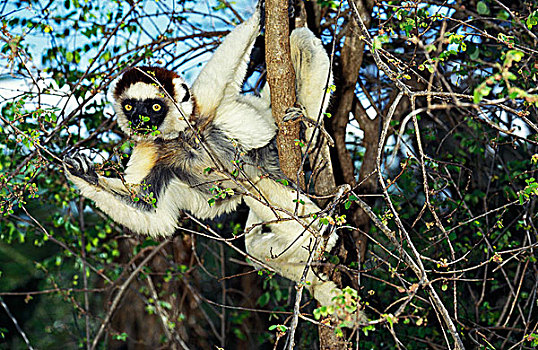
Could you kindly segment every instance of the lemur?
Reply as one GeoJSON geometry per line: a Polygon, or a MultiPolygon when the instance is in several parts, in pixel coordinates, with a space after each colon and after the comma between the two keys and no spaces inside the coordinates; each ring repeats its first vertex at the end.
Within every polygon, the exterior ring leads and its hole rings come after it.
{"type": "MultiPolygon", "coordinates": [[[[91,160],[78,152],[67,155],[64,160],[66,176],[77,186],[82,195],[90,199],[114,220],[134,232],[155,237],[173,235],[177,227],[180,211],[185,210],[202,219],[212,218],[233,211],[243,199],[250,209],[246,227],[246,252],[290,280],[299,281],[311,252],[319,259],[324,249],[329,250],[335,245],[337,237],[334,233],[315,246],[314,236],[319,233],[319,224],[314,215],[321,209],[304,194],[298,194],[294,188],[277,182],[274,178],[282,178],[275,139],[277,131],[268,98],[241,94],[250,55],[254,42],[260,31],[260,5],[253,16],[230,32],[201,71],[191,88],[175,73],[158,67],[138,67],[126,71],[116,84],[113,93],[115,110],[121,130],[129,135],[136,144],[122,179],[105,177],[97,174],[91,160]],[[271,232],[264,232],[260,223],[266,223],[271,232]]],[[[315,119],[328,108],[329,96],[326,88],[327,78],[331,75],[330,60],[319,39],[307,28],[297,28],[290,34],[292,62],[296,73],[296,90],[297,100],[308,118],[315,119]]],[[[333,296],[341,292],[335,284],[310,270],[306,278],[308,288],[321,305],[331,305],[333,296]]]]}

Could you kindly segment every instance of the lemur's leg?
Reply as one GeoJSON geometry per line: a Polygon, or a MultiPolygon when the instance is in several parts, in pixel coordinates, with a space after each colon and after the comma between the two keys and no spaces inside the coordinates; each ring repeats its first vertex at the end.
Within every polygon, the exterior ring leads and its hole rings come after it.
{"type": "MultiPolygon", "coordinates": [[[[278,216],[266,204],[248,196],[243,197],[250,210],[249,217],[247,221],[247,228],[260,223],[282,220],[278,222],[268,224],[270,232],[262,232],[261,226],[254,227],[245,237],[247,252],[272,267],[281,275],[295,281],[300,281],[306,264],[311,253],[314,254],[314,263],[322,256],[323,248],[330,250],[336,243],[337,235],[331,235],[327,242],[321,242],[315,247],[315,237],[311,231],[318,232],[318,221],[307,215],[319,212],[319,208],[308,198],[303,196],[298,197],[305,203],[299,205],[297,216],[306,216],[301,219],[303,225],[277,209],[282,208],[290,212],[294,212],[295,206],[296,192],[291,189],[269,179],[261,179],[256,184],[257,189],[265,196],[274,207],[278,216]],[[304,228],[309,225],[310,230],[304,228]]],[[[311,266],[306,278],[308,288],[319,302],[324,305],[332,305],[332,297],[341,292],[332,281],[324,280],[322,276],[315,274],[311,266]]]]}
{"type": "Polygon", "coordinates": [[[241,90],[246,72],[251,50],[260,31],[260,5],[258,5],[255,13],[247,20],[238,26],[229,33],[202,70],[191,88],[197,100],[201,115],[211,115],[220,104],[222,100],[225,96],[234,96],[239,94],[241,90]]]}
{"type": "MultiPolygon", "coordinates": [[[[154,236],[172,234],[176,229],[178,212],[173,198],[169,198],[172,191],[166,191],[165,197],[161,198],[154,204],[149,203],[142,197],[149,192],[142,189],[140,184],[134,185],[133,189],[128,189],[119,179],[107,178],[97,174],[91,161],[83,155],[79,154],[64,157],[64,169],[67,176],[77,187],[82,195],[94,201],[99,208],[109,215],[112,219],[138,233],[148,234],[154,236]]],[[[177,195],[181,191],[176,191],[171,195],[177,195]]],[[[151,184],[146,184],[151,188],[151,184]]]]}
{"type": "Polygon", "coordinates": [[[332,73],[330,65],[330,60],[320,40],[307,28],[297,28],[291,33],[290,38],[291,58],[296,74],[296,91],[298,108],[291,108],[287,114],[286,120],[293,120],[299,118],[303,119],[304,121],[309,120],[309,124],[306,129],[307,139],[311,138],[313,132],[316,132],[317,128],[310,126],[316,124],[319,118],[320,122],[319,128],[330,143],[333,141],[328,135],[323,128],[323,116],[328,106],[330,94],[327,90],[328,86],[332,85],[332,73]]]}
{"type": "Polygon", "coordinates": [[[325,112],[329,103],[330,95],[327,91],[326,87],[332,85],[332,73],[330,67],[330,60],[320,40],[307,28],[297,28],[291,33],[290,38],[291,57],[296,74],[296,82],[297,102],[305,108],[307,115],[310,119],[316,120],[319,114],[325,112]]]}

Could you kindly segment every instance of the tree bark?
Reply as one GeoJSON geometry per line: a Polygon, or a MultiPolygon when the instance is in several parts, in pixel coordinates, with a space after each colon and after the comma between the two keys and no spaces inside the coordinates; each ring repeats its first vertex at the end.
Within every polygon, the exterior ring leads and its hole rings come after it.
{"type": "MultiPolygon", "coordinates": [[[[295,73],[291,61],[289,42],[289,26],[287,16],[287,1],[277,0],[266,0],[266,44],[267,80],[271,90],[271,96],[272,112],[279,128],[279,133],[277,139],[280,162],[280,166],[285,175],[296,182],[301,188],[305,189],[303,171],[297,172],[301,165],[301,149],[295,145],[295,140],[299,138],[299,124],[286,124],[282,122],[286,109],[294,105],[296,100],[295,91],[295,73]]],[[[327,143],[325,139],[321,144],[321,153],[317,165],[323,165],[314,180],[316,193],[328,194],[335,188],[335,183],[327,143]]],[[[346,349],[343,339],[336,337],[333,330],[327,327],[319,326],[320,345],[322,349],[346,349]]],[[[301,19],[297,22],[299,26],[305,25],[304,10],[303,8],[301,19]]]]}
{"type": "Polygon", "coordinates": [[[301,152],[299,146],[295,145],[295,140],[299,139],[299,123],[284,123],[283,119],[288,108],[294,106],[296,101],[295,88],[295,73],[291,61],[289,35],[288,2],[284,0],[267,0],[265,4],[266,23],[265,42],[265,53],[267,65],[267,80],[271,93],[272,114],[278,126],[277,143],[281,169],[286,176],[304,189],[304,177],[302,171],[298,174],[297,172],[301,164],[301,152]]]}

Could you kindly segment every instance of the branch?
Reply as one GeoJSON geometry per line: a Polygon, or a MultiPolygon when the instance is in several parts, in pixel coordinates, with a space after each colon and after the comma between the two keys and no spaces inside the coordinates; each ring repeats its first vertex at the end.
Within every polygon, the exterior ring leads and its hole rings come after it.
{"type": "Polygon", "coordinates": [[[28,349],[33,350],[34,348],[32,347],[30,342],[27,336],[20,326],[17,320],[14,316],[10,311],[7,305],[4,301],[2,297],[0,297],[0,305],[1,305],[8,316],[12,321],[16,328],[19,333],[28,347],[28,349]]]}

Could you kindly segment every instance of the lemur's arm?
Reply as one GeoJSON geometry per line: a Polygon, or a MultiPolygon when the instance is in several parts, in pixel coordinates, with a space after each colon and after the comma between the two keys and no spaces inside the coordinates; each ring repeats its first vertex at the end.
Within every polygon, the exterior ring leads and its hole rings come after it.
{"type": "Polygon", "coordinates": [[[157,199],[154,193],[160,192],[158,187],[165,185],[149,178],[147,182],[135,185],[128,189],[120,179],[109,178],[98,175],[95,171],[92,163],[88,158],[80,154],[64,157],[64,169],[67,176],[77,187],[83,196],[94,201],[98,207],[111,217],[115,221],[127,227],[136,233],[147,234],[154,236],[172,234],[177,226],[178,211],[175,207],[176,202],[165,195],[155,203],[151,203],[152,198],[157,199]]]}
{"type": "Polygon", "coordinates": [[[83,155],[77,154],[64,157],[64,167],[66,175],[76,186],[84,197],[93,200],[98,207],[106,213],[115,221],[125,226],[134,232],[154,236],[168,236],[174,233],[178,225],[178,220],[181,210],[187,210],[200,219],[212,218],[235,209],[241,199],[237,196],[220,201],[212,206],[208,205],[209,194],[197,190],[177,176],[182,170],[161,164],[159,165],[152,164],[151,168],[145,171],[146,166],[140,155],[134,152],[126,170],[127,185],[120,179],[103,177],[97,174],[91,161],[83,155]]]}
{"type": "Polygon", "coordinates": [[[235,28],[229,33],[202,70],[194,83],[192,87],[193,95],[195,96],[202,115],[211,115],[220,104],[224,96],[228,95],[231,96],[239,94],[241,89],[246,72],[251,50],[260,30],[260,6],[258,6],[255,13],[247,20],[235,28]]]}
{"type": "MultiPolygon", "coordinates": [[[[296,85],[297,103],[300,107],[298,108],[294,107],[289,109],[287,114],[284,119],[291,120],[298,118],[306,123],[306,140],[310,141],[314,133],[314,144],[316,144],[319,131],[324,135],[330,145],[334,145],[334,142],[323,126],[324,113],[328,106],[330,98],[330,93],[328,87],[333,84],[332,75],[332,71],[330,67],[330,60],[319,38],[315,37],[313,33],[307,28],[297,28],[290,34],[291,57],[296,74],[296,85]],[[320,121],[320,125],[316,124],[320,121]]],[[[328,149],[324,148],[322,152],[328,155],[328,149]]],[[[308,151],[304,146],[303,153],[308,151]]]]}

